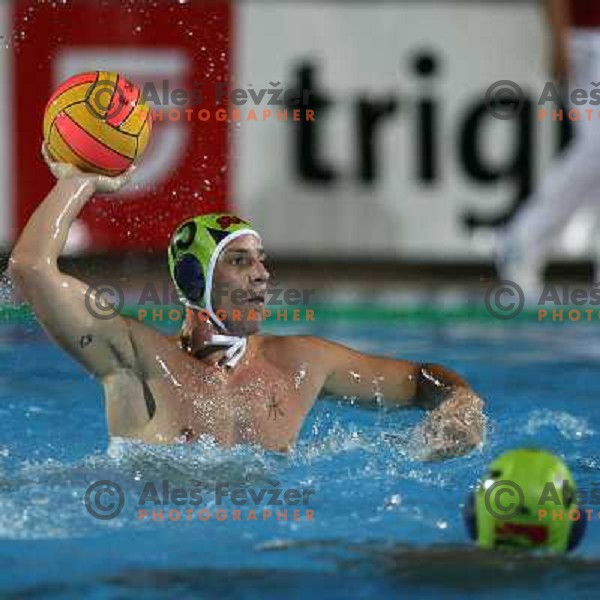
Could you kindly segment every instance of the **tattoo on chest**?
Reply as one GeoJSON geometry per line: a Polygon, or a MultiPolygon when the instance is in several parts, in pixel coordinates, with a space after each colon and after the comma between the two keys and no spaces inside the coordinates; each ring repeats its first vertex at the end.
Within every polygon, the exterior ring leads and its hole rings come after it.
{"type": "Polygon", "coordinates": [[[271,402],[267,405],[268,411],[268,417],[274,420],[285,415],[284,411],[279,407],[280,403],[274,396],[270,401],[271,402]]]}

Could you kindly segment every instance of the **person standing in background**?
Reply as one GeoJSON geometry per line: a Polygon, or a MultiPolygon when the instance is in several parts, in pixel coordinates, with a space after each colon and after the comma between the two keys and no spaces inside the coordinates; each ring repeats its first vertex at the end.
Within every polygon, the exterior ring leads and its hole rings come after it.
{"type": "MultiPolygon", "coordinates": [[[[497,270],[501,279],[514,281],[522,287],[527,298],[537,299],[543,288],[543,273],[548,253],[555,245],[557,238],[570,219],[579,208],[599,201],[600,175],[600,107],[589,100],[574,105],[569,96],[569,108],[578,108],[582,117],[575,123],[575,137],[549,168],[540,184],[500,235],[495,257],[497,270]]],[[[568,82],[568,90],[583,89],[589,94],[595,87],[593,82],[600,82],[600,2],[596,0],[546,0],[546,8],[551,37],[551,53],[553,76],[557,82],[568,82]]],[[[600,276],[600,265],[595,265],[595,282],[600,276]]]]}

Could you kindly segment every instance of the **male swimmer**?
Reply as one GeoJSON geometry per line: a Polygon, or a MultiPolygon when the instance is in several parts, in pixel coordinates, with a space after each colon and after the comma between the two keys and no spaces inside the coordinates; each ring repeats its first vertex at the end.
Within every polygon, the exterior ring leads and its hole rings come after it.
{"type": "Polygon", "coordinates": [[[442,366],[367,355],[318,337],[258,335],[259,320],[230,318],[234,309],[247,316],[250,310],[262,309],[269,278],[260,236],[248,223],[232,215],[206,215],[184,222],[173,235],[169,248],[169,265],[174,284],[188,310],[181,334],[171,338],[138,321],[119,316],[111,320],[98,320],[86,309],[85,298],[90,286],[60,271],[57,262],[73,220],[96,192],[115,192],[127,182],[131,172],[113,178],[82,173],[70,165],[51,162],[43,149],[44,158],[58,182],[31,217],[12,252],[9,272],[47,332],[57,343],[103,383],[109,435],[136,439],[148,443],[169,443],[194,440],[205,434],[221,445],[256,444],[273,451],[287,451],[293,446],[306,416],[320,392],[387,407],[417,407],[430,410],[418,431],[431,459],[462,455],[481,444],[485,423],[482,400],[460,376],[442,366]],[[232,293],[243,289],[247,299],[241,306],[232,293]],[[197,318],[200,309],[208,310],[210,321],[197,318]],[[214,295],[215,285],[228,293],[214,295]]]}

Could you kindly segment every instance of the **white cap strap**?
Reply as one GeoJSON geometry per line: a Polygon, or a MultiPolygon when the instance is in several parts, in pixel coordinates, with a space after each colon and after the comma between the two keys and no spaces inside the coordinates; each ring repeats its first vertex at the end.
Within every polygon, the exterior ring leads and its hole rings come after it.
{"type": "Polygon", "coordinates": [[[244,337],[220,334],[212,334],[210,340],[210,344],[217,346],[228,346],[225,356],[226,359],[224,363],[227,367],[232,368],[237,364],[244,354],[247,346],[247,339],[244,337]]]}

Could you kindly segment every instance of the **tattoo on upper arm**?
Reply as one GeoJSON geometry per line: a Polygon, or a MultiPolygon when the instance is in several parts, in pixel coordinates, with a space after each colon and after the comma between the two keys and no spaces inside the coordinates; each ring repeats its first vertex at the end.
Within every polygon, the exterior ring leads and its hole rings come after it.
{"type": "Polygon", "coordinates": [[[154,396],[147,383],[143,378],[142,383],[144,398],[149,418],[151,420],[154,416],[156,412],[156,402],[154,396]]]}
{"type": "Polygon", "coordinates": [[[93,336],[90,334],[86,334],[80,337],[79,344],[82,349],[86,347],[91,344],[93,340],[93,336]]]}

